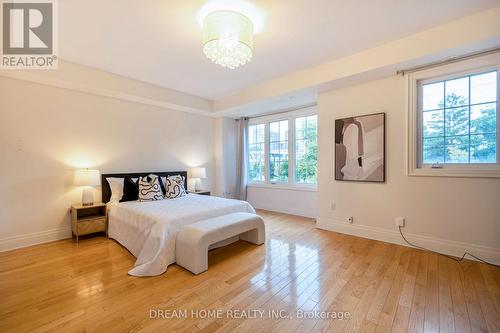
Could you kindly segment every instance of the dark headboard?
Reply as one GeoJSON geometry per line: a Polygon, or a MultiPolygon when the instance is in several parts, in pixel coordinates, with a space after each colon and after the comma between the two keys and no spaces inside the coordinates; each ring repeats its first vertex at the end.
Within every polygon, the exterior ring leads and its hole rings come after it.
{"type": "Polygon", "coordinates": [[[184,185],[187,190],[187,171],[173,171],[171,172],[153,172],[131,173],[104,174],[101,175],[102,197],[102,202],[105,203],[109,202],[111,195],[111,191],[110,186],[106,178],[110,177],[123,178],[127,177],[136,178],[146,176],[150,174],[154,174],[160,177],[166,177],[176,175],[180,175],[184,177],[184,185]]]}

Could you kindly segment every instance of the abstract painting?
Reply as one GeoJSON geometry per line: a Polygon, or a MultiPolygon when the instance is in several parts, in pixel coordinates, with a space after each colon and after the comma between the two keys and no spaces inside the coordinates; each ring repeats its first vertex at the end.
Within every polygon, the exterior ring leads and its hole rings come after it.
{"type": "Polygon", "coordinates": [[[335,120],[335,180],[350,181],[377,182],[385,182],[385,113],[377,113],[373,114],[353,117],[335,120]]]}

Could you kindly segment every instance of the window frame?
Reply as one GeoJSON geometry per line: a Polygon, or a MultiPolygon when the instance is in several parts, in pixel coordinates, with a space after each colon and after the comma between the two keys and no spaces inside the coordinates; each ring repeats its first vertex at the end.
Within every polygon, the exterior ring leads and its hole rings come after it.
{"type": "Polygon", "coordinates": [[[317,191],[317,183],[301,183],[295,182],[295,119],[301,117],[317,115],[317,110],[315,105],[313,106],[307,107],[287,112],[279,113],[279,114],[250,118],[248,126],[263,124],[265,125],[265,170],[264,181],[258,181],[247,179],[248,186],[253,187],[258,187],[293,190],[308,191],[317,191]],[[289,167],[288,172],[288,181],[270,181],[270,170],[269,166],[270,158],[270,142],[269,131],[270,123],[276,122],[288,120],[288,163],[289,167]]]}
{"type": "Polygon", "coordinates": [[[500,53],[490,55],[431,68],[408,74],[406,82],[408,94],[407,133],[408,133],[407,140],[408,147],[407,152],[407,175],[412,176],[469,177],[488,177],[493,178],[500,177],[500,100],[500,53]],[[497,73],[497,152],[497,163],[446,163],[440,164],[441,168],[433,168],[433,164],[426,164],[422,163],[422,135],[423,118],[422,105],[423,99],[422,86],[426,84],[465,77],[497,70],[497,73]]]}

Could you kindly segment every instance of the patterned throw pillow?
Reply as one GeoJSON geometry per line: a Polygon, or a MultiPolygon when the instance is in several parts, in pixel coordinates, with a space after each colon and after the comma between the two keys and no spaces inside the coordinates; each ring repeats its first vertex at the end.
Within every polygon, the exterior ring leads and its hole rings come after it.
{"type": "Polygon", "coordinates": [[[140,177],[138,182],[138,186],[139,190],[138,197],[139,201],[151,201],[160,200],[164,199],[164,197],[161,189],[159,180],[157,175],[150,174],[150,175],[144,177],[140,177]]]}
{"type": "Polygon", "coordinates": [[[165,187],[165,192],[166,190],[165,196],[167,199],[171,199],[185,196],[186,194],[185,188],[184,185],[184,177],[180,175],[174,175],[176,176],[171,176],[167,177],[165,187]]]}

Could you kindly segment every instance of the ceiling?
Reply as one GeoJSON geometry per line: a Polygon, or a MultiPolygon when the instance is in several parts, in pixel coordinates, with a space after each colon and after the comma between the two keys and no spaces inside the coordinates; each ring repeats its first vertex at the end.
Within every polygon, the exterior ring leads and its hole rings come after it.
{"type": "Polygon", "coordinates": [[[65,0],[59,2],[59,54],[62,59],[209,99],[217,100],[261,82],[379,45],[486,9],[500,5],[500,0],[379,0],[375,1],[357,0],[298,0],[276,1],[257,0],[252,1],[265,15],[263,30],[255,36],[253,61],[235,70],[223,68],[212,63],[203,55],[201,45],[202,34],[196,15],[206,2],[202,0],[179,1],[165,0],[65,0]]]}

